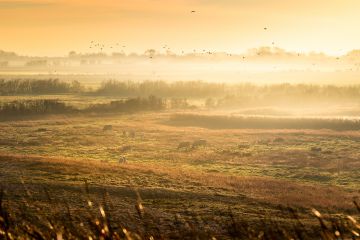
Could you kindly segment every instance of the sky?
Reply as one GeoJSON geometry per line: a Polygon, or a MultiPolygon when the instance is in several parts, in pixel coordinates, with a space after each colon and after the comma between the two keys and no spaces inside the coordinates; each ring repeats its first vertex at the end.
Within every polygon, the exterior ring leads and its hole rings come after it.
{"type": "Polygon", "coordinates": [[[250,48],[274,45],[291,51],[304,52],[316,51],[334,55],[339,55],[351,50],[360,48],[360,15],[358,11],[360,7],[360,0],[0,0],[0,49],[26,55],[55,56],[62,56],[73,50],[79,52],[94,52],[94,47],[90,49],[91,41],[105,45],[104,51],[110,52],[124,50],[128,52],[134,52],[141,53],[150,48],[161,49],[165,45],[169,46],[174,52],[189,52],[195,50],[223,51],[235,53],[241,53],[250,48]]]}

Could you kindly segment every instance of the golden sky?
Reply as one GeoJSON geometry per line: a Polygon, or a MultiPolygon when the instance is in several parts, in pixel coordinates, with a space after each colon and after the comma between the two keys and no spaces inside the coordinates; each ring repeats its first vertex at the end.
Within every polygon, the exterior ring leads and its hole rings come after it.
{"type": "MultiPolygon", "coordinates": [[[[360,0],[354,0],[0,0],[0,49],[17,52],[21,54],[40,55],[65,55],[71,50],[82,52],[90,51],[89,46],[91,41],[100,42],[108,46],[117,44],[126,45],[126,51],[142,52],[148,48],[155,48],[160,49],[165,43],[176,52],[207,49],[213,51],[243,52],[249,48],[273,44],[288,50],[303,51],[322,51],[332,54],[339,54],[352,49],[360,48],[360,0]],[[190,12],[196,9],[196,13],[190,12]]],[[[115,49],[104,49],[110,52],[121,49],[115,49]]]]}

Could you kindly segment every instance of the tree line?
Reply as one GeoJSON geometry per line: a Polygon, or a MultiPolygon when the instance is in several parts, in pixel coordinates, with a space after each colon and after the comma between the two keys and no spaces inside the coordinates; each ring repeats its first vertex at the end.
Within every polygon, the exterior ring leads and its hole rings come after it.
{"type": "Polygon", "coordinates": [[[325,85],[299,84],[284,84],[258,85],[246,83],[232,84],[197,81],[178,81],[174,82],[158,81],[145,81],[141,82],[131,81],[120,81],[110,80],[102,82],[98,88],[92,89],[86,88],[83,84],[78,81],[67,82],[56,79],[36,80],[38,79],[20,79],[8,80],[0,79],[0,95],[35,95],[58,94],[80,94],[96,96],[132,97],[147,97],[152,95],[165,98],[203,98],[207,99],[207,105],[220,107],[227,106],[248,106],[260,104],[295,104],[327,102],[340,103],[345,102],[360,103],[360,85],[349,85],[345,86],[325,85]]]}
{"type": "Polygon", "coordinates": [[[69,82],[63,81],[58,80],[60,79],[47,79],[43,80],[35,79],[14,79],[10,80],[0,79],[0,95],[18,95],[27,94],[31,95],[32,94],[36,95],[41,94],[58,94],[75,93],[79,93],[85,91],[84,86],[80,82],[76,81],[69,82]]]}
{"type": "Polygon", "coordinates": [[[166,102],[164,99],[153,96],[146,98],[132,98],[114,101],[104,104],[94,104],[82,109],[77,108],[74,106],[68,105],[60,100],[54,99],[19,100],[10,102],[0,103],[0,118],[19,117],[33,115],[55,114],[84,113],[126,113],[144,111],[152,111],[166,109],[166,102]]]}

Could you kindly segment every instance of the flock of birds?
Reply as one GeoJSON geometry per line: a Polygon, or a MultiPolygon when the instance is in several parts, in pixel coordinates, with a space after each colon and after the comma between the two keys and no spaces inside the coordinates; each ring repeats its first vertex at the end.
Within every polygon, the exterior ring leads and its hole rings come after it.
{"type": "MultiPolygon", "coordinates": [[[[126,53],[125,52],[126,45],[123,45],[119,43],[117,43],[114,45],[110,45],[108,46],[103,43],[96,43],[95,41],[91,41],[90,44],[89,49],[90,49],[101,52],[101,53],[106,49],[118,51],[119,49],[122,53],[126,53]]],[[[198,53],[204,54],[211,55],[212,55],[216,53],[205,49],[201,49],[203,50],[199,52],[198,53]]],[[[166,44],[165,43],[162,47],[162,49],[168,53],[171,53],[171,48],[166,44]]],[[[183,56],[184,55],[186,54],[184,50],[182,50],[181,52],[183,56]]],[[[198,52],[197,51],[196,49],[193,49],[193,53],[197,53],[198,52]]],[[[198,13],[194,10],[192,10],[191,13],[198,13]]],[[[153,58],[155,56],[151,55],[150,54],[149,58],[153,58]]],[[[264,26],[264,30],[268,30],[268,28],[264,26]]],[[[232,56],[232,54],[228,53],[227,56],[232,56]]],[[[274,41],[273,43],[272,41],[272,45],[275,45],[274,41]]],[[[243,56],[243,60],[244,59],[247,57],[243,56]]],[[[260,53],[257,54],[260,55],[260,53]]]]}
{"type": "Polygon", "coordinates": [[[121,43],[117,43],[114,45],[106,46],[105,44],[101,43],[97,43],[93,41],[91,41],[90,44],[89,49],[93,49],[97,50],[101,52],[107,47],[111,49],[117,50],[115,49],[121,49],[123,52],[126,47],[127,46],[123,45],[119,44],[121,43]]]}
{"type": "MultiPolygon", "coordinates": [[[[95,41],[91,41],[90,44],[89,49],[90,49],[101,52],[101,53],[106,49],[110,50],[114,50],[118,51],[119,49],[122,53],[126,53],[125,52],[126,45],[122,45],[119,43],[114,44],[116,45],[110,45],[108,46],[103,43],[96,43],[95,41]]],[[[171,52],[171,48],[167,45],[166,44],[161,48],[164,50],[168,53],[170,53],[171,52]]],[[[214,52],[203,49],[201,53],[203,54],[212,55],[216,53],[214,52]]],[[[190,13],[193,14],[198,13],[196,10],[191,10],[190,13]]],[[[185,55],[185,51],[183,50],[181,51],[182,55],[185,55]]],[[[149,58],[153,58],[155,56],[151,55],[150,54],[149,58]]],[[[195,50],[194,48],[193,53],[197,53],[196,48],[195,50]]],[[[264,26],[264,30],[268,30],[268,28],[264,26]]],[[[227,56],[232,56],[232,54],[227,54],[227,56]]],[[[273,45],[276,43],[272,42],[272,46],[273,45]]],[[[243,56],[243,59],[245,59],[245,56],[243,56]]]]}
{"type": "MultiPolygon", "coordinates": [[[[91,40],[89,48],[95,51],[99,51],[101,53],[106,50],[115,51],[119,51],[124,54],[125,54],[126,45],[120,44],[122,43],[117,43],[113,45],[108,46],[103,43],[96,42],[91,40]]],[[[199,53],[197,54],[208,55],[213,55],[216,53],[215,52],[203,49],[198,52],[195,48],[193,51],[194,54],[199,53]]],[[[167,53],[172,53],[172,51],[170,47],[166,44],[165,43],[162,47],[162,49],[167,53]]],[[[191,10],[190,13],[193,14],[199,13],[195,10],[191,10]]],[[[268,31],[269,29],[267,26],[262,28],[264,31],[268,31]]],[[[151,59],[154,58],[154,54],[150,54],[148,57],[151,59]]],[[[181,52],[182,55],[186,55],[185,51],[183,49],[181,52]]],[[[258,56],[262,55],[261,51],[256,53],[258,56]]],[[[233,55],[229,53],[225,54],[230,57],[234,56],[233,55]]],[[[270,44],[275,47],[275,42],[274,41],[270,44]]],[[[297,55],[299,58],[301,55],[299,52],[297,55]]],[[[242,58],[244,61],[246,58],[244,55],[242,58]]],[[[340,57],[336,57],[336,60],[340,60],[340,57]]]]}
{"type": "MultiPolygon", "coordinates": [[[[91,41],[90,44],[89,49],[93,49],[97,50],[101,52],[106,48],[113,49],[122,49],[120,50],[124,51],[126,47],[126,45],[121,45],[120,43],[116,43],[115,45],[106,46],[105,44],[101,43],[96,43],[95,41],[91,41]]],[[[166,45],[165,46],[164,44],[163,49],[167,49],[165,50],[170,51],[172,50],[166,45]]],[[[197,13],[195,12],[197,11],[193,10],[189,13],[197,13]]],[[[182,51],[183,53],[185,52],[183,51],[182,51]]]]}

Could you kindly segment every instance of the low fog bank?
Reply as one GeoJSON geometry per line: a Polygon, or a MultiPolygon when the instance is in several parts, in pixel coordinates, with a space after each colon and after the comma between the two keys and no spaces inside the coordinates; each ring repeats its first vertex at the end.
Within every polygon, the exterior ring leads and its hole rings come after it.
{"type": "Polygon", "coordinates": [[[205,50],[196,50],[191,53],[176,54],[169,51],[165,53],[151,48],[142,54],[128,53],[122,52],[109,54],[101,53],[78,53],[74,51],[63,57],[37,57],[21,56],[15,53],[0,51],[0,74],[7,77],[20,76],[44,76],[62,78],[80,75],[91,78],[105,78],[109,79],[142,81],[147,80],[188,81],[199,80],[215,82],[224,82],[233,83],[246,82],[262,84],[267,83],[296,83],[331,84],[351,84],[360,83],[360,50],[355,50],[342,56],[329,56],[322,53],[302,53],[290,52],[274,47],[263,47],[250,50],[243,54],[236,54],[213,52],[205,50]]]}

